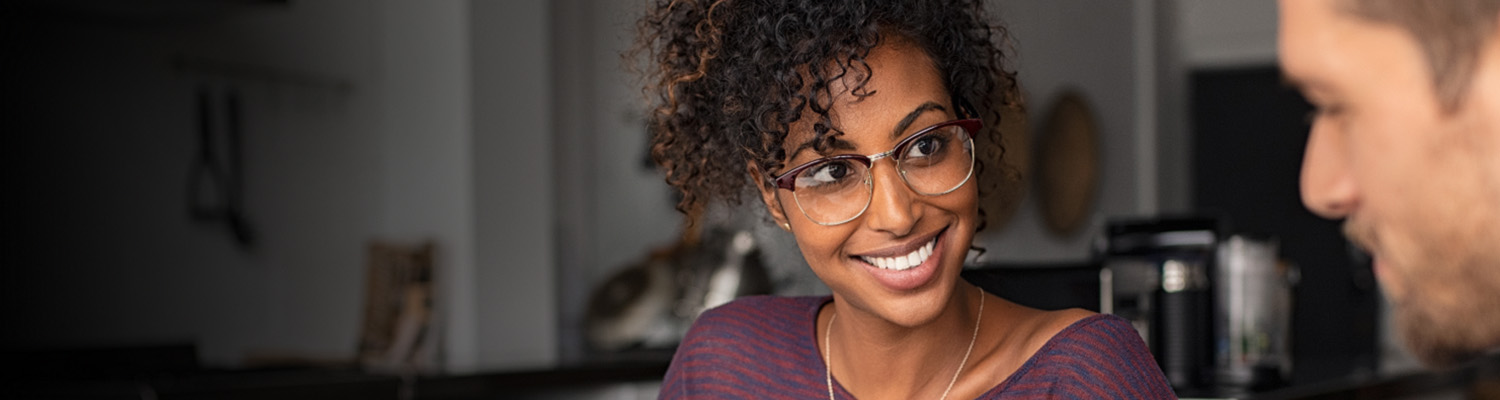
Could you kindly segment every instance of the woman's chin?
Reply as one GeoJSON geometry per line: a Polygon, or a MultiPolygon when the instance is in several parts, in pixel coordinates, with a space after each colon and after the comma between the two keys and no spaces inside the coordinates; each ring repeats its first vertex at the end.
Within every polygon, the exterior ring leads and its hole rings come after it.
{"type": "MultiPolygon", "coordinates": [[[[911,269],[925,268],[927,271],[916,271],[911,273],[920,277],[922,283],[913,285],[909,288],[903,286],[895,288],[882,281],[874,285],[874,290],[870,290],[860,296],[868,310],[895,325],[912,328],[927,324],[939,317],[947,307],[955,294],[958,281],[957,275],[944,273],[948,269],[956,270],[961,269],[961,264],[947,265],[933,262],[933,265],[922,265],[911,269]]],[[[910,278],[905,275],[897,278],[910,278]]]]}

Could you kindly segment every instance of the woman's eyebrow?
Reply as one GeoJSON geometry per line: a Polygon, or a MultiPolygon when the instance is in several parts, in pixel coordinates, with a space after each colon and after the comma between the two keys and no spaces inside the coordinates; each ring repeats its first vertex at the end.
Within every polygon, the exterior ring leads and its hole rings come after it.
{"type": "MultiPolygon", "coordinates": [[[[834,138],[824,140],[830,140],[830,146],[835,149],[840,150],[852,150],[856,148],[851,142],[836,137],[834,138]]],[[[818,139],[815,137],[804,142],[799,145],[788,158],[788,160],[793,160],[804,150],[813,147],[818,139]]]]}
{"type": "Polygon", "coordinates": [[[896,126],[892,133],[892,138],[899,138],[910,126],[918,117],[924,113],[931,111],[946,111],[945,107],[935,102],[929,101],[919,106],[902,119],[896,126]]]}
{"type": "MultiPolygon", "coordinates": [[[[898,138],[908,129],[915,120],[923,114],[930,111],[946,111],[946,108],[935,102],[929,101],[920,105],[898,122],[891,136],[898,138]]],[[[795,159],[803,150],[814,147],[815,143],[819,138],[814,137],[798,145],[787,159],[795,159]]],[[[833,138],[829,144],[834,148],[840,150],[851,150],[855,148],[851,142],[837,138],[833,138]]]]}

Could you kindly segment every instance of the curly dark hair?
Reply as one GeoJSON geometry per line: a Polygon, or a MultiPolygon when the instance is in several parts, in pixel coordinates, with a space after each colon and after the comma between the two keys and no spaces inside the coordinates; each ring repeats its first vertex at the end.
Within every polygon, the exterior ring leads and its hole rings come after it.
{"type": "MultiPolygon", "coordinates": [[[[746,161],[755,162],[762,172],[779,170],[786,155],[783,145],[792,124],[810,110],[819,118],[813,123],[815,150],[821,152],[840,132],[828,116],[833,97],[829,82],[851,79],[850,94],[861,97],[874,93],[864,88],[872,72],[864,60],[882,40],[906,40],[923,50],[933,61],[955,106],[985,120],[985,129],[977,135],[976,176],[980,176],[982,198],[1000,181],[981,173],[987,161],[999,161],[1004,152],[998,128],[1001,107],[1020,107],[1014,72],[1004,67],[1008,37],[1005,29],[989,22],[981,0],[658,0],[638,24],[639,36],[626,61],[636,61],[645,53],[646,92],[656,102],[648,120],[652,131],[651,156],[664,170],[667,182],[683,194],[676,208],[693,218],[709,202],[717,199],[738,205],[747,191],[746,161]]],[[[979,229],[984,229],[983,206],[979,229]]]]}

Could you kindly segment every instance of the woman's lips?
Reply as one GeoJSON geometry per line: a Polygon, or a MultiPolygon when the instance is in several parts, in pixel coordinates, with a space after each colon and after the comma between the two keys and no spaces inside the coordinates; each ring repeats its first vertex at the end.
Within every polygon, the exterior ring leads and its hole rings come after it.
{"type": "Polygon", "coordinates": [[[925,242],[906,252],[883,257],[865,255],[852,257],[880,284],[893,291],[908,291],[924,286],[934,278],[943,258],[942,246],[944,242],[946,229],[943,229],[925,242]],[[913,263],[913,257],[917,262],[913,263]]]}
{"type": "Polygon", "coordinates": [[[931,256],[935,247],[935,237],[925,244],[906,254],[889,257],[865,256],[859,256],[859,258],[867,263],[883,269],[894,270],[905,270],[919,265],[931,256]]]}

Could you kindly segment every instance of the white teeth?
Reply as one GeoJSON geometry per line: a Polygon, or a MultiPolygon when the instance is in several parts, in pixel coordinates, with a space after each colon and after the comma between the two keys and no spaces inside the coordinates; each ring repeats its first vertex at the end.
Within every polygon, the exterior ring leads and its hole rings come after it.
{"type": "Polygon", "coordinates": [[[862,256],[861,259],[870,264],[883,269],[896,270],[906,270],[921,264],[927,260],[932,254],[934,250],[936,237],[925,245],[917,249],[906,255],[891,257],[868,257],[862,256]]]}

